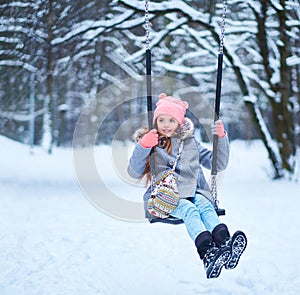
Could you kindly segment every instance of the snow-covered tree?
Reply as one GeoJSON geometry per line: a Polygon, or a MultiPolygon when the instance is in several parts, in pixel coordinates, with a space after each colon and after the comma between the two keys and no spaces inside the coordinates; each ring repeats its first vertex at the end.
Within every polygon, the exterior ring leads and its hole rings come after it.
{"type": "MultiPolygon", "coordinates": [[[[29,1],[1,2],[0,51],[1,118],[3,122],[9,121],[15,130],[27,130],[17,122],[29,123],[30,117],[29,97],[32,93],[31,73],[34,73],[35,105],[34,115],[39,127],[36,132],[40,141],[45,142],[47,138],[50,151],[53,143],[58,144],[71,139],[75,122],[82,108],[101,90],[118,80],[145,74],[145,1],[135,0],[90,1],[86,3],[68,0],[64,1],[47,0],[29,1]]],[[[299,33],[300,5],[298,0],[268,0],[250,1],[228,0],[224,50],[224,64],[221,112],[231,134],[237,133],[247,139],[248,126],[251,119],[267,149],[274,168],[274,177],[281,177],[285,171],[292,174],[294,170],[297,150],[299,146],[299,75],[299,33]]],[[[213,103],[216,85],[216,66],[224,1],[149,1],[150,45],[152,52],[152,70],[154,75],[172,77],[198,88],[200,94],[213,103]]],[[[120,105],[116,119],[122,122],[125,113],[120,105]]],[[[6,122],[1,124],[1,133],[9,134],[6,122]]],[[[104,109],[110,102],[104,99],[100,103],[99,110],[104,109]]],[[[107,137],[114,132],[113,125],[108,124],[107,137]]],[[[192,108],[201,108],[200,103],[192,108]]]]}
{"type": "MultiPolygon", "coordinates": [[[[225,48],[224,52],[227,72],[224,77],[225,82],[223,91],[225,96],[230,94],[229,102],[235,102],[243,101],[268,151],[274,170],[274,177],[281,177],[286,172],[293,174],[295,165],[297,144],[296,140],[299,136],[299,16],[300,6],[299,1],[240,1],[232,0],[227,3],[227,18],[225,48]],[[238,85],[238,92],[234,84],[238,85]]],[[[220,23],[221,3],[212,2],[206,6],[202,3],[190,3],[186,1],[164,1],[151,3],[150,14],[152,25],[152,32],[151,46],[159,53],[154,53],[154,72],[186,78],[190,75],[196,83],[208,82],[204,90],[213,94],[215,67],[215,53],[217,49],[220,23]]],[[[129,9],[142,13],[144,9],[142,1],[119,0],[129,9]]],[[[141,49],[132,54],[131,61],[140,62],[143,57],[143,51],[140,45],[141,49]]],[[[139,45],[141,37],[137,35],[129,35],[139,45]]],[[[240,112],[236,107],[235,112],[240,112]]]]}
{"type": "Polygon", "coordinates": [[[34,31],[31,20],[24,16],[33,14],[34,7],[33,3],[16,1],[2,1],[0,5],[0,17],[1,21],[0,30],[0,61],[1,85],[0,89],[1,109],[0,115],[1,123],[0,131],[10,135],[14,133],[24,140],[26,140],[26,126],[31,116],[27,113],[29,102],[30,84],[29,80],[32,73],[35,73],[37,69],[32,63],[31,51],[33,44],[27,38],[32,36],[34,31]],[[24,37],[26,35],[26,41],[24,37]]]}
{"type": "Polygon", "coordinates": [[[234,47],[229,43],[228,55],[232,57],[232,65],[236,73],[243,96],[255,124],[267,149],[274,168],[275,177],[281,177],[284,171],[293,174],[296,162],[296,151],[299,145],[296,140],[299,135],[299,93],[299,47],[300,23],[299,13],[300,9],[299,1],[264,1],[229,1],[230,7],[240,7],[240,12],[237,20],[242,26],[246,20],[250,25],[241,32],[246,32],[239,45],[234,47]]]}

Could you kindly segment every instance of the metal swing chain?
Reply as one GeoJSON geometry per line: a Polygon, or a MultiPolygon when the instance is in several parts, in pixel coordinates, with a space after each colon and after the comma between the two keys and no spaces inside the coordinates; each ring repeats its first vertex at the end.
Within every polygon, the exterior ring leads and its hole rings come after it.
{"type": "Polygon", "coordinates": [[[226,0],[223,1],[223,6],[222,21],[221,28],[220,43],[220,47],[219,52],[222,53],[223,53],[224,45],[225,26],[225,22],[227,10],[227,7],[226,0]]]}
{"type": "Polygon", "coordinates": [[[216,176],[218,175],[211,175],[211,191],[213,204],[215,208],[216,209],[217,209],[219,204],[217,192],[217,185],[216,176]]]}
{"type": "MultiPolygon", "coordinates": [[[[150,0],[145,0],[145,33],[146,55],[146,59],[147,91],[147,102],[148,120],[149,130],[152,126],[152,115],[149,115],[149,112],[152,112],[152,92],[151,87],[152,89],[151,74],[151,60],[150,39],[150,31],[149,10],[149,4],[150,0]],[[149,106],[149,100],[150,98],[151,105],[149,106]]],[[[151,186],[151,192],[155,186],[156,180],[154,168],[155,164],[154,162],[153,153],[151,152],[150,156],[150,160],[151,186]]]]}
{"type": "MultiPolygon", "coordinates": [[[[227,5],[226,0],[224,0],[223,3],[223,8],[222,17],[221,28],[220,41],[219,54],[223,55],[224,47],[225,26],[226,23],[225,22],[227,9],[227,5]]],[[[217,173],[215,173],[211,175],[211,187],[212,199],[215,209],[218,209],[219,201],[218,202],[217,183],[217,173]]]]}
{"type": "Polygon", "coordinates": [[[145,0],[145,34],[146,40],[145,38],[146,46],[146,50],[149,50],[150,48],[150,29],[149,12],[149,0],[145,0]]]}

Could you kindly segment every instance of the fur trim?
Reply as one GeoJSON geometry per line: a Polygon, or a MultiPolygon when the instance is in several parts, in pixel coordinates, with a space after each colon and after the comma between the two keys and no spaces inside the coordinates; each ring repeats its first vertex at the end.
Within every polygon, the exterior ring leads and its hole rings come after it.
{"type": "Polygon", "coordinates": [[[133,139],[136,143],[139,142],[139,141],[142,137],[144,135],[148,132],[149,128],[146,126],[144,127],[142,127],[136,130],[133,135],[133,139]]]}
{"type": "MultiPolygon", "coordinates": [[[[174,137],[176,137],[182,140],[183,140],[193,135],[194,131],[194,125],[192,121],[188,118],[185,118],[184,122],[179,126],[175,132],[174,137]]],[[[136,130],[133,135],[133,140],[137,143],[143,135],[147,133],[149,129],[145,126],[136,130]]]]}
{"type": "Polygon", "coordinates": [[[174,135],[174,137],[178,137],[179,139],[183,140],[191,136],[194,132],[194,125],[192,121],[188,118],[185,118],[184,122],[178,127],[174,135]]]}

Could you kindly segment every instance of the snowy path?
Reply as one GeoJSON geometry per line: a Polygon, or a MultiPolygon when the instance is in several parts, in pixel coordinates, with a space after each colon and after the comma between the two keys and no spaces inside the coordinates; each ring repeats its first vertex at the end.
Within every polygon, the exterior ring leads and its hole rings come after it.
{"type": "Polygon", "coordinates": [[[249,245],[236,270],[223,271],[220,278],[215,280],[207,280],[193,244],[190,240],[183,225],[175,226],[171,225],[125,222],[108,217],[96,209],[84,198],[74,178],[71,150],[56,150],[51,157],[36,149],[34,156],[30,155],[27,148],[0,137],[0,143],[3,150],[0,177],[0,295],[66,294],[137,295],[159,294],[186,295],[209,294],[260,294],[297,295],[300,289],[300,255],[297,247],[300,240],[299,227],[299,184],[286,182],[272,182],[265,177],[266,156],[259,143],[246,148],[244,143],[236,142],[232,144],[231,162],[221,185],[221,205],[227,209],[227,215],[221,219],[227,223],[232,232],[240,228],[248,234],[249,245]]]}

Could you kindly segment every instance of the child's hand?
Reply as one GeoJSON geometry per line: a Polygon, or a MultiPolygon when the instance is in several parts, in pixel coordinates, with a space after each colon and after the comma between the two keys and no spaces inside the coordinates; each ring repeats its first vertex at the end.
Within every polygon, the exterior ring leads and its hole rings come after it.
{"type": "Polygon", "coordinates": [[[218,120],[211,126],[211,130],[213,135],[217,135],[220,138],[225,137],[226,133],[222,120],[218,119],[220,120],[218,120]]]}
{"type": "Polygon", "coordinates": [[[140,139],[140,144],[145,148],[151,148],[157,145],[158,143],[158,134],[156,129],[152,129],[147,133],[140,139]]]}

